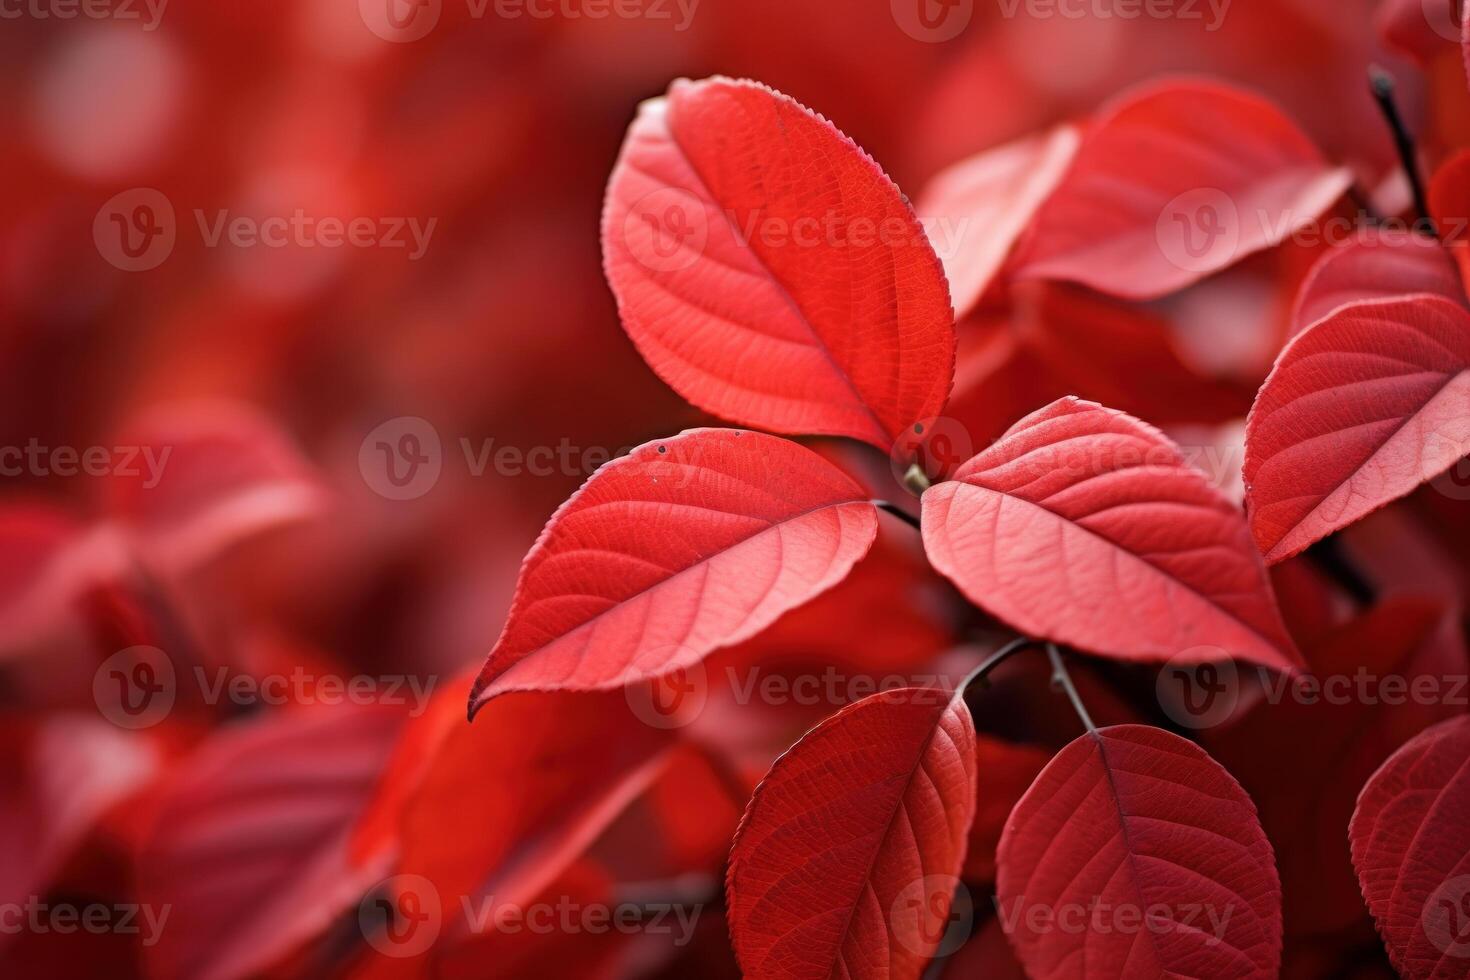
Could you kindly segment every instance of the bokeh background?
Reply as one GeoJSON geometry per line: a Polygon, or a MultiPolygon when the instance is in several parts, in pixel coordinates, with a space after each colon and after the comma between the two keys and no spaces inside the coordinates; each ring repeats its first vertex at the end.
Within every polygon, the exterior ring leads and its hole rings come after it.
{"type": "MultiPolygon", "coordinates": [[[[187,0],[70,16],[63,0],[25,0],[0,18],[0,116],[6,136],[0,176],[0,447],[175,446],[169,495],[143,493],[125,473],[65,474],[27,463],[0,477],[0,535],[13,558],[1,572],[0,686],[9,742],[0,880],[11,893],[125,894],[131,829],[153,815],[132,790],[77,804],[74,791],[134,770],[151,787],[258,711],[179,711],[144,737],[100,718],[92,683],[98,663],[133,643],[186,644],[188,661],[257,674],[307,664],[348,674],[450,677],[481,660],[498,634],[520,561],[549,514],[600,463],[626,447],[706,421],[652,375],[622,331],[601,271],[598,226],[604,185],[635,107],[681,75],[758,78],[823,113],[871,153],[912,198],[947,164],[1063,119],[1081,117],[1132,83],[1173,71],[1224,77],[1270,95],[1376,200],[1402,200],[1391,143],[1366,88],[1366,66],[1377,60],[1397,70],[1405,113],[1429,146],[1467,143],[1463,78],[1428,112],[1424,92],[1462,69],[1452,56],[1417,69],[1381,44],[1372,0],[1243,0],[1167,18],[1117,16],[1118,3],[958,0],[952,38],[912,29],[915,0],[660,0],[616,6],[593,1],[187,0]],[[249,223],[295,214],[429,230],[423,249],[294,241],[281,248],[210,239],[221,212],[249,223]],[[107,241],[111,211],[133,221],[139,188],[157,192],[172,210],[173,247],[152,268],[130,272],[107,241]],[[431,450],[436,473],[403,492],[374,468],[378,442],[431,450]],[[97,814],[109,816],[112,849],[95,850],[97,814]],[[388,10],[412,28],[384,27],[388,10]]],[[[1292,289],[1314,254],[1292,244],[1156,307],[1161,342],[1184,360],[1119,359],[1095,385],[1167,399],[1171,426],[1222,427],[1243,416],[1274,347],[1286,320],[1292,289]]],[[[30,935],[0,940],[0,961],[49,975],[136,974],[146,959],[129,939],[98,945],[30,935]]],[[[1036,405],[1012,404],[1001,376],[978,414],[1003,425],[1036,405]]],[[[200,975],[177,963],[154,974],[200,975]]]]}

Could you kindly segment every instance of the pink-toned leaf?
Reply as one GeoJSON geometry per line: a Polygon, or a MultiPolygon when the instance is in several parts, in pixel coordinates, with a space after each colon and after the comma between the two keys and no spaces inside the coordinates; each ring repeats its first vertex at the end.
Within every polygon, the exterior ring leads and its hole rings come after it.
{"type": "Polygon", "coordinates": [[[1382,0],[1375,16],[1375,28],[1385,43],[1423,67],[1427,67],[1441,56],[1453,50],[1453,42],[1460,37],[1460,28],[1456,18],[1456,0],[1382,0]]]}
{"type": "Polygon", "coordinates": [[[829,122],[789,98],[755,82],[717,79],[675,82],[666,97],[646,102],[631,127],[608,188],[602,228],[605,270],[629,335],[658,375],[698,407],[739,423],[778,432],[852,436],[888,450],[898,434],[941,410],[953,379],[954,322],[941,264],[902,194],[870,158],[829,122]]]}
{"type": "Polygon", "coordinates": [[[1467,304],[1465,292],[1449,255],[1438,241],[1417,235],[1408,235],[1376,241],[1356,242],[1330,251],[1318,262],[1302,286],[1293,315],[1293,336],[1344,306],[1366,301],[1396,298],[1419,293],[1439,295],[1462,306],[1467,304]]]}
{"type": "Polygon", "coordinates": [[[83,529],[62,511],[38,504],[16,503],[0,511],[0,649],[7,651],[18,649],[56,629],[84,585],[78,574],[77,562],[71,559],[83,537],[83,529]]]}
{"type": "Polygon", "coordinates": [[[703,665],[710,696],[684,733],[736,761],[739,771],[752,789],[781,752],[844,704],[876,692],[877,686],[861,687],[864,681],[895,677],[915,678],[933,676],[935,660],[953,643],[943,617],[945,584],[938,580],[901,531],[890,540],[880,538],[869,557],[857,565],[843,582],[809,603],[786,614],[751,640],[715,653],[703,665]],[[798,691],[808,692],[814,679],[832,675],[850,680],[821,696],[789,696],[798,691]],[[784,685],[783,695],[774,698],[750,697],[749,682],[784,685]]]}
{"type": "MultiPolygon", "coordinates": [[[[516,695],[489,704],[474,725],[466,725],[462,713],[470,677],[454,679],[434,695],[427,712],[409,723],[354,833],[353,848],[358,863],[391,857],[394,874],[379,897],[388,903],[419,902],[430,894],[442,912],[432,946],[416,955],[399,957],[384,950],[402,951],[388,935],[373,934],[354,977],[401,980],[471,976],[514,976],[522,956],[548,955],[527,931],[507,935],[458,913],[462,910],[528,908],[535,902],[579,901],[607,905],[609,895],[582,894],[589,847],[658,780],[667,776],[676,757],[673,733],[647,725],[632,711],[623,692],[516,695]],[[390,892],[394,884],[407,886],[412,898],[390,892]]],[[[387,925],[375,913],[368,926],[387,925]]]]}
{"type": "Polygon", "coordinates": [[[336,918],[355,906],[384,872],[383,865],[353,867],[346,856],[350,826],[369,795],[398,731],[402,713],[372,706],[314,710],[267,719],[215,738],[178,772],[165,791],[138,859],[139,899],[154,909],[171,910],[158,942],[147,949],[150,976],[161,979],[226,980],[258,976],[324,931],[336,918]]]}
{"type": "Polygon", "coordinates": [[[1349,829],[1353,859],[1362,891],[1396,969],[1405,980],[1458,980],[1465,977],[1470,959],[1470,717],[1462,715],[1424,731],[1389,758],[1363,789],[1349,829]]]}
{"type": "Polygon", "coordinates": [[[949,282],[957,319],[964,317],[981,299],[1035,213],[1063,175],[1079,145],[1080,133],[1074,126],[1062,125],[1049,132],[997,147],[960,162],[940,173],[928,184],[916,208],[940,254],[949,282]]]}
{"type": "Polygon", "coordinates": [[[128,468],[113,472],[106,486],[105,506],[110,516],[130,528],[144,552],[168,568],[179,570],[201,564],[225,549],[256,534],[316,514],[325,503],[325,490],[308,462],[273,423],[250,409],[230,404],[173,405],[150,413],[119,439],[119,444],[138,449],[128,468]]]}
{"type": "MultiPolygon", "coordinates": [[[[579,858],[608,825],[666,769],[673,734],[646,724],[633,712],[621,691],[590,694],[554,693],[508,697],[486,707],[476,725],[456,724],[401,802],[397,815],[400,872],[422,876],[433,883],[443,901],[456,905],[489,894],[508,904],[527,903],[579,858]]],[[[462,688],[444,695],[463,704],[462,688]]]]}
{"type": "Polygon", "coordinates": [[[1332,167],[1298,127],[1271,103],[1251,93],[1215,82],[1188,79],[1155,83],[1124,94],[1102,109],[1087,131],[1070,170],[1039,212],[1014,264],[1019,277],[1066,279],[1127,298],[1152,298],[1176,291],[1253,253],[1273,246],[1329,209],[1351,183],[1348,171],[1332,167]]]}
{"type": "Polygon", "coordinates": [[[1024,634],[1066,643],[1100,655],[1137,660],[1206,660],[1220,657],[1220,651],[1270,667],[1289,669],[1300,659],[1281,621],[1265,570],[1240,512],[1157,430],[1122,413],[1073,398],[1063,398],[1020,421],[995,444],[960,467],[952,481],[933,485],[923,496],[923,537],[929,559],[975,603],[1024,634]]]}
{"type": "MultiPolygon", "coordinates": [[[[54,876],[105,811],[136,790],[154,775],[159,760],[153,746],[94,716],[57,715],[39,722],[11,722],[0,728],[5,760],[0,763],[0,878],[0,904],[22,906],[31,895],[45,894],[54,876]]],[[[7,937],[0,933],[0,945],[7,937]]]]}
{"type": "Polygon", "coordinates": [[[752,798],[732,847],[727,882],[728,914],[733,944],[747,978],[917,978],[943,937],[975,807],[975,752],[973,723],[959,695],[916,687],[878,694],[847,707],[818,726],[777,761],[752,798]]]}
{"type": "Polygon", "coordinates": [[[507,623],[471,694],[471,714],[491,698],[513,690],[608,690],[694,664],[713,650],[752,637],[782,614],[834,586],[869,549],[877,530],[876,510],[853,480],[822,457],[786,439],[740,430],[699,429],[643,446],[602,468],[554,514],[523,565],[507,623]]]}
{"type": "Polygon", "coordinates": [[[1231,776],[1196,745],[1158,728],[1130,725],[1100,729],[1075,740],[1050,763],[1012,813],[999,849],[998,912],[1032,980],[1097,976],[1130,980],[1169,980],[1180,977],[1276,978],[1280,964],[1282,933],[1279,888],[1271,846],[1260,827],[1251,800],[1231,776]]]}
{"type": "Polygon", "coordinates": [[[1422,294],[1407,298],[1360,303],[1337,311],[1299,335],[1285,348],[1259,394],[1248,420],[1244,471],[1248,511],[1255,540],[1269,563],[1282,561],[1441,474],[1470,452],[1470,311],[1440,296],[1422,294]]]}

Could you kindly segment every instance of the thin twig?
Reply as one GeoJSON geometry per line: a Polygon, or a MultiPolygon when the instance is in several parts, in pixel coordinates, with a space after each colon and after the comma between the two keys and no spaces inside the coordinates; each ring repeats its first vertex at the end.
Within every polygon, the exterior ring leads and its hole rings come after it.
{"type": "Polygon", "coordinates": [[[988,657],[965,677],[960,686],[961,691],[978,682],[988,686],[988,676],[1004,662],[1027,647],[1039,645],[1039,641],[1023,636],[1014,639],[1003,646],[988,657]]]}
{"type": "Polygon", "coordinates": [[[1437,236],[1434,222],[1430,214],[1424,182],[1420,170],[1414,139],[1407,129],[1395,96],[1395,81],[1392,75],[1377,65],[1370,65],[1368,70],[1371,91],[1391,130],[1397,151],[1410,184],[1418,219],[1424,222],[1431,234],[1437,236]]]}
{"type": "Polygon", "coordinates": [[[1096,732],[1096,728],[1081,699],[1066,668],[1060,651],[1054,643],[1047,643],[1047,649],[1053,668],[1052,683],[1065,692],[1078,716],[1090,733],[1096,732]]]}

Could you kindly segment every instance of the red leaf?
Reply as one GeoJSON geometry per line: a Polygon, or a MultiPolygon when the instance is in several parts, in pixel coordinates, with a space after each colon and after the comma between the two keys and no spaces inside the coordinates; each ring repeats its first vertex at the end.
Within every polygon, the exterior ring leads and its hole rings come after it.
{"type": "Polygon", "coordinates": [[[507,904],[526,904],[583,854],[609,824],[664,771],[672,741],[670,733],[647,726],[633,713],[622,693],[517,696],[495,702],[478,725],[457,724],[401,802],[399,871],[429,879],[447,908],[488,894],[507,904]]]}
{"type": "Polygon", "coordinates": [[[1384,601],[1303,648],[1315,677],[1304,676],[1289,683],[1262,679],[1271,701],[1255,707],[1237,723],[1205,737],[1205,746],[1239,779],[1259,806],[1262,824],[1279,853],[1287,934],[1330,934],[1350,928],[1363,917],[1343,831],[1351,817],[1358,791],[1383,761],[1412,734],[1462,710],[1444,702],[1452,697],[1394,696],[1393,682],[1415,691],[1424,685],[1449,694],[1468,668],[1458,624],[1441,603],[1405,596],[1384,601]]]}
{"type": "Polygon", "coordinates": [[[140,448],[128,471],[114,472],[106,486],[108,512],[136,532],[144,549],[157,561],[175,570],[198,565],[251,535],[316,514],[325,502],[325,492],[310,465],[267,418],[231,404],[207,404],[159,410],[142,420],[119,444],[140,448]]]}
{"type": "Polygon", "coordinates": [[[1344,306],[1366,301],[1396,298],[1418,293],[1437,294],[1462,306],[1466,305],[1465,292],[1448,254],[1439,242],[1416,235],[1406,237],[1355,243],[1328,251],[1316,265],[1303,284],[1293,315],[1293,334],[1299,333],[1344,306]]]}
{"type": "Polygon", "coordinates": [[[1049,132],[997,147],[955,164],[930,180],[916,208],[938,245],[950,286],[957,318],[962,318],[979,302],[1034,215],[1061,178],[1076,152],[1080,137],[1077,128],[1065,124],[1049,132]]]}
{"type": "Polygon", "coordinates": [[[271,718],[216,738],[185,766],[165,791],[153,826],[139,856],[139,895],[144,905],[171,911],[158,943],[148,948],[151,977],[220,980],[257,976],[329,927],[335,918],[355,906],[384,870],[380,867],[353,868],[347,858],[348,832],[389,752],[402,715],[375,707],[313,711],[271,718]]]}
{"type": "Polygon", "coordinates": [[[709,698],[683,734],[732,758],[752,788],[779,754],[838,708],[878,691],[877,679],[910,678],[886,686],[923,686],[923,677],[934,677],[934,663],[953,641],[942,616],[948,586],[933,576],[922,555],[900,536],[892,542],[881,541],[842,583],[805,605],[785,615],[752,639],[714,654],[704,664],[704,675],[692,672],[696,682],[707,681],[709,698]],[[760,696],[756,692],[767,683],[786,685],[773,697],[760,696]]]}
{"type": "MultiPolygon", "coordinates": [[[[23,906],[29,896],[47,893],[53,879],[105,812],[153,777],[159,761],[154,746],[94,716],[58,714],[39,722],[13,721],[0,728],[4,757],[0,768],[0,900],[5,906],[23,906]]],[[[0,947],[9,943],[9,934],[0,934],[0,947]]]]}
{"type": "Polygon", "coordinates": [[[1466,975],[1470,949],[1470,761],[1470,717],[1461,716],[1424,731],[1394,754],[1364,787],[1350,826],[1353,859],[1365,899],[1377,923],[1394,966],[1406,980],[1458,980],[1466,975]]]}
{"type": "Polygon", "coordinates": [[[954,354],[953,318],[941,265],[903,195],[868,156],[826,120],[781,94],[754,82],[717,79],[675,82],[666,97],[646,102],[632,126],[609,184],[602,229],[605,270],[630,337],[658,375],[696,406],[733,421],[778,432],[852,436],[887,450],[909,425],[940,413],[952,382],[954,354]]]}
{"type": "Polygon", "coordinates": [[[602,468],[555,513],[523,564],[507,622],[471,693],[471,715],[490,699],[512,690],[608,690],[694,664],[713,650],[752,637],[782,614],[837,584],[870,547],[876,533],[876,510],[853,479],[814,453],[782,438],[738,430],[700,429],[642,447],[602,468]]]}
{"type": "Polygon", "coordinates": [[[1274,978],[1280,965],[1282,935],[1279,890],[1271,846],[1258,824],[1254,806],[1235,780],[1196,745],[1157,728],[1129,725],[1101,729],[1080,737],[1056,756],[1012,813],[999,851],[998,912],[1032,980],[1092,976],[1137,980],[1191,977],[1274,978]]]}
{"type": "Polygon", "coordinates": [[[1470,452],[1470,312],[1442,297],[1422,294],[1403,299],[1368,302],[1341,309],[1299,335],[1285,348],[1256,400],[1248,420],[1244,473],[1248,510],[1256,542],[1269,563],[1280,562],[1441,474],[1470,452]]]}
{"type": "Polygon", "coordinates": [[[1240,513],[1199,472],[1186,464],[1177,447],[1158,431],[1122,413],[1073,398],[1064,398],[1020,421],[995,444],[959,468],[953,481],[933,485],[923,496],[924,545],[934,565],[978,605],[1021,632],[1124,660],[1217,660],[1224,654],[1287,670],[1300,660],[1282,623],[1264,570],[1240,513]]]}
{"type": "Polygon", "coordinates": [[[917,978],[944,934],[975,803],[975,730],[960,696],[929,689],[907,688],[875,695],[847,707],[818,726],[778,760],[752,798],[732,847],[727,884],[730,932],[744,974],[750,978],[787,977],[917,978]]]}
{"type": "Polygon", "coordinates": [[[15,503],[0,511],[0,650],[8,654],[57,630],[86,581],[81,573],[87,570],[76,558],[84,531],[62,511],[41,504],[15,503]]]}
{"type": "Polygon", "coordinates": [[[1375,26],[1379,35],[1387,45],[1410,58],[1422,67],[1427,67],[1440,55],[1451,50],[1451,42],[1459,37],[1460,30],[1455,17],[1455,0],[1382,0],[1375,17],[1375,26]]]}
{"type": "MultiPolygon", "coordinates": [[[[1452,156],[1436,170],[1431,179],[1428,191],[1428,205],[1437,225],[1438,234],[1458,266],[1462,283],[1470,266],[1470,151],[1461,150],[1452,156]]],[[[1456,297],[1458,301],[1464,302],[1463,290],[1456,297]]]]}
{"type": "Polygon", "coordinates": [[[1319,151],[1279,109],[1255,94],[1202,79],[1158,83],[1126,93],[1101,111],[1089,129],[1068,174],[1040,211],[1015,263],[1019,277],[1066,279],[1127,298],[1155,298],[1182,288],[1253,253],[1274,246],[1292,232],[1318,218],[1350,186],[1351,174],[1328,164],[1319,151]]]}

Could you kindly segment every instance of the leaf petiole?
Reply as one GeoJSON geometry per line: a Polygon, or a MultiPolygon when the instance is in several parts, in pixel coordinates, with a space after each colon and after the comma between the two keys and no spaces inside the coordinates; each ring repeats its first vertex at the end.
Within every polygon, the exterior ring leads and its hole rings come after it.
{"type": "Polygon", "coordinates": [[[1053,643],[1048,642],[1046,647],[1053,667],[1052,685],[1066,693],[1074,709],[1089,733],[1095,733],[1097,730],[1079,695],[1062,658],[1059,648],[1053,643]]]}
{"type": "Polygon", "coordinates": [[[1392,75],[1377,65],[1370,65],[1368,70],[1371,91],[1392,132],[1397,151],[1410,184],[1418,219],[1423,222],[1431,235],[1437,237],[1437,230],[1429,209],[1414,138],[1408,131],[1395,97],[1395,81],[1392,75]]]}
{"type": "Polygon", "coordinates": [[[986,684],[989,674],[1014,655],[1029,647],[1040,645],[1041,641],[1022,636],[1018,637],[1007,643],[984,660],[961,681],[960,690],[965,690],[973,683],[986,684]]]}

